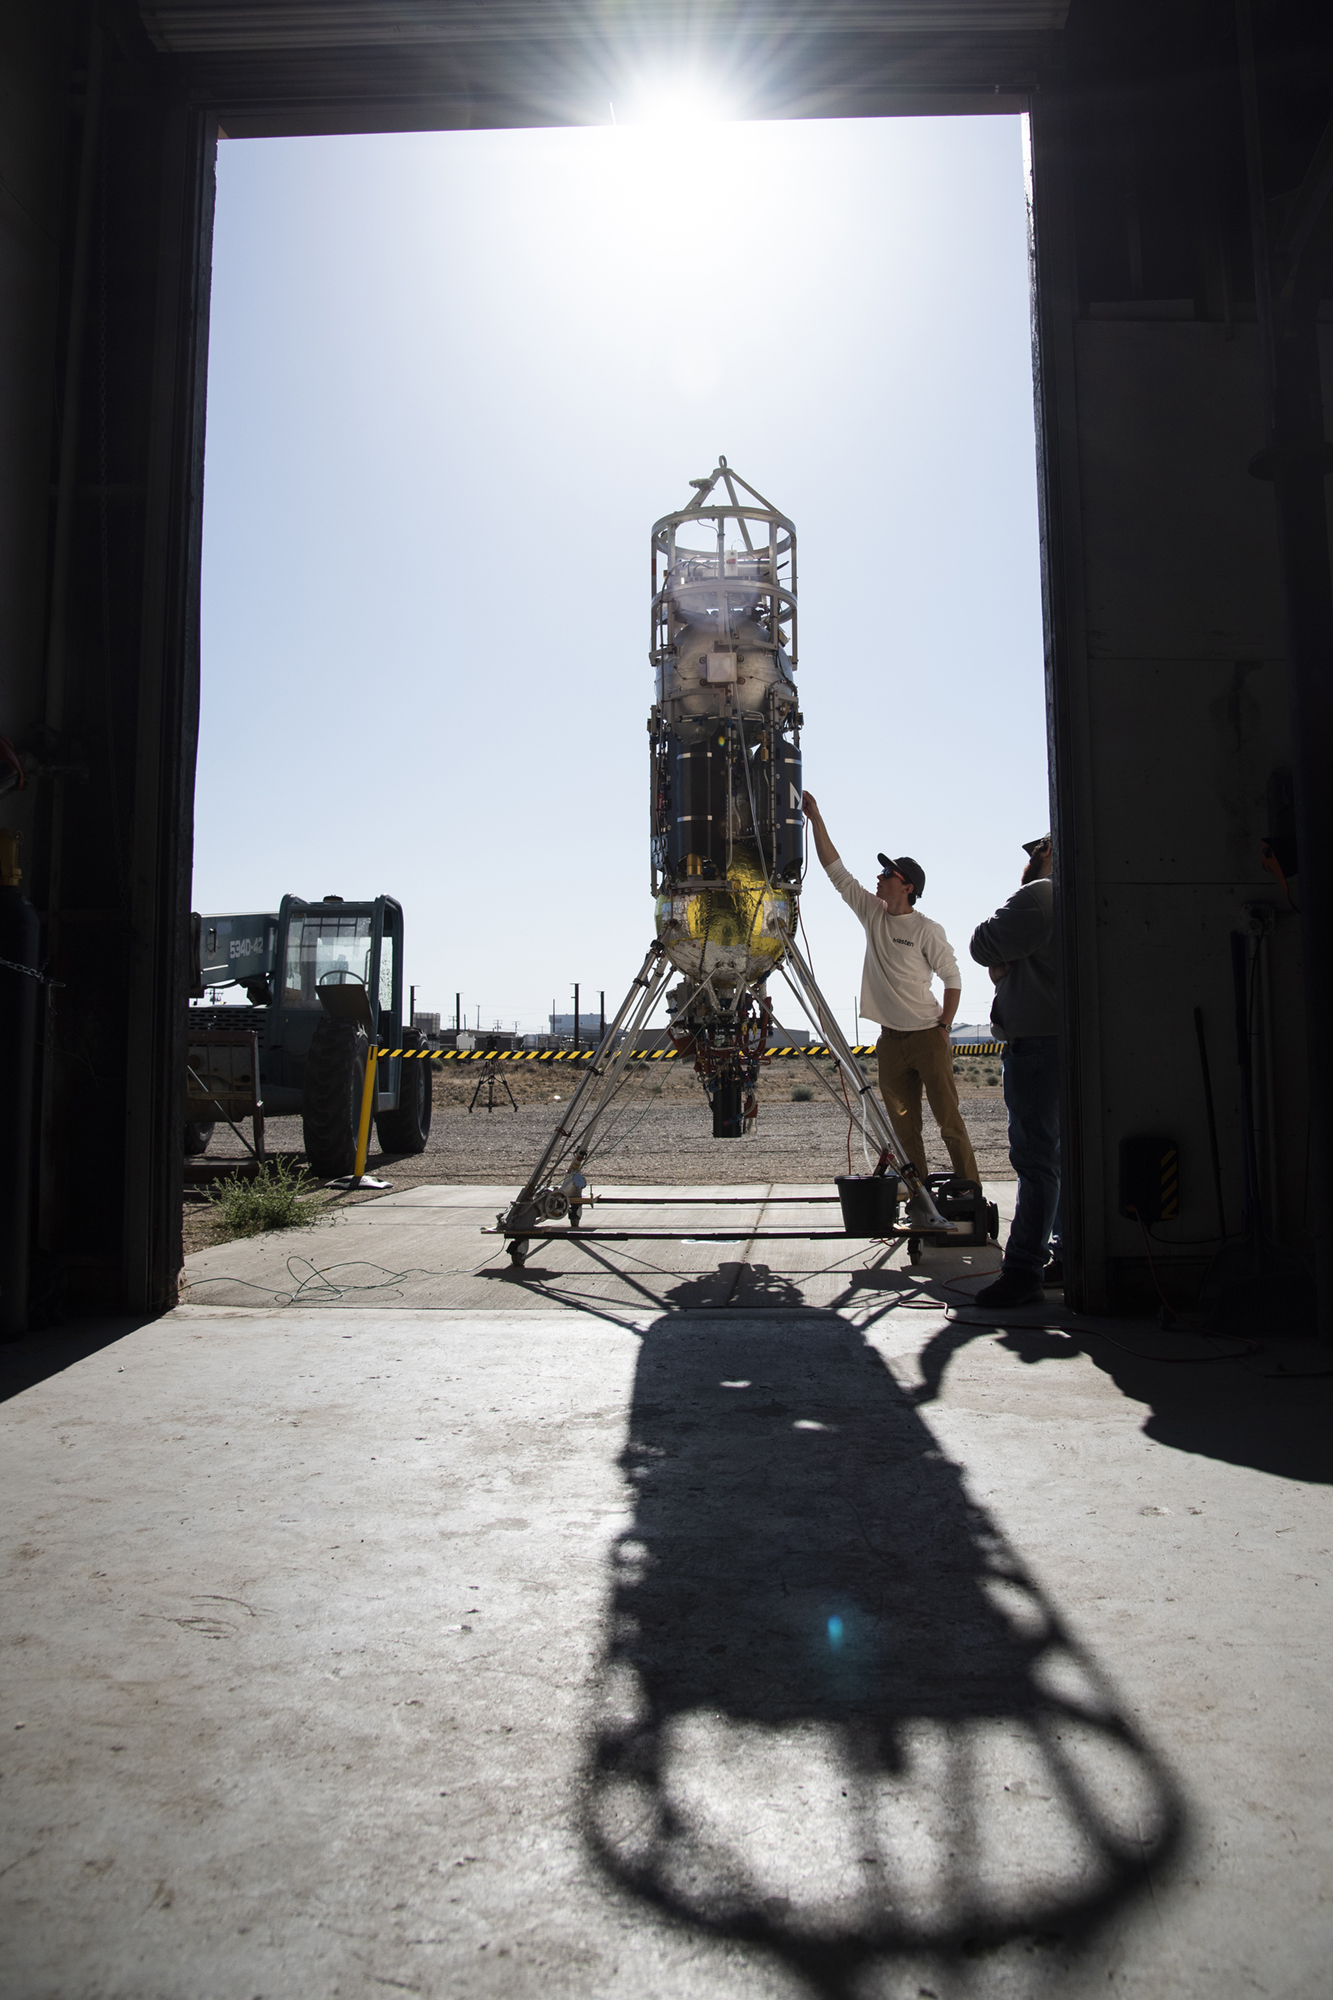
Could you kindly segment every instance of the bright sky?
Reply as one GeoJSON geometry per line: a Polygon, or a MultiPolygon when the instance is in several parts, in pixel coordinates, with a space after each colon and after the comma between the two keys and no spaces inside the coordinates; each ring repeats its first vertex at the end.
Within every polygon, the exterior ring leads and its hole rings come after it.
{"type": "MultiPolygon", "coordinates": [[[[647,741],[649,531],[724,454],[798,529],[804,770],[847,864],[870,883],[878,850],[917,857],[929,878],[921,910],[944,924],[965,971],[960,1020],[986,1019],[991,986],[965,954],[970,930],[1015,888],[1027,840],[1048,827],[1021,122],[1000,117],[467,133],[228,142],[219,151],[206,471],[202,710],[193,907],[206,912],[275,910],[281,894],[399,897],[417,1006],[537,1030],[551,1009],[619,1001],[650,940],[647,741]]],[[[863,934],[812,858],[802,907],[817,972],[845,1029],[852,1029],[863,934]]]]}

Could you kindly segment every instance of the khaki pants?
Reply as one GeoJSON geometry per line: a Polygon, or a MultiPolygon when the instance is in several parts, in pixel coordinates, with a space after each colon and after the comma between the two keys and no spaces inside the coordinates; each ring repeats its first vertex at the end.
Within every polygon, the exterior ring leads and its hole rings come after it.
{"type": "Polygon", "coordinates": [[[980,1182],[975,1157],[958,1102],[949,1041],[937,1028],[919,1031],[897,1031],[883,1027],[877,1046],[879,1086],[896,1135],[921,1178],[926,1176],[927,1164],[922,1135],[922,1092],[923,1086],[956,1174],[971,1181],[980,1182]]]}

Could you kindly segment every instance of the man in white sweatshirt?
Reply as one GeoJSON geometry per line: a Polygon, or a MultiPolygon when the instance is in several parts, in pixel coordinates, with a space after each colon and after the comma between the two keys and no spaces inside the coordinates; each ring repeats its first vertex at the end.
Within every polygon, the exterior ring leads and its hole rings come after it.
{"type": "Polygon", "coordinates": [[[910,857],[877,856],[881,870],[873,893],[861,886],[842,863],[812,794],[804,793],[804,807],[820,861],[832,883],[863,924],[867,938],[859,1011],[882,1025],[877,1050],[880,1089],[893,1126],[905,1151],[923,1180],[928,1170],[922,1135],[922,1095],[923,1087],[957,1175],[979,1183],[976,1159],[959,1106],[953,1071],[950,1029],[962,991],[958,965],[942,926],[916,912],[915,905],[925,886],[924,870],[910,857]],[[939,976],[944,988],[942,1005],[932,993],[932,975],[939,976]]]}

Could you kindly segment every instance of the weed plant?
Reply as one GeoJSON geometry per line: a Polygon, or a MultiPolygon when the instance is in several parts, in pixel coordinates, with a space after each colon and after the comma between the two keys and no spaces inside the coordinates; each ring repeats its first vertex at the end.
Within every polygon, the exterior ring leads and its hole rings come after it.
{"type": "Polygon", "coordinates": [[[811,1087],[802,1084],[792,1087],[790,1096],[792,1102],[809,1102],[814,1100],[815,1093],[811,1087]]]}
{"type": "Polygon", "coordinates": [[[208,1193],[215,1214],[232,1237],[248,1236],[275,1229],[312,1227],[316,1216],[308,1197],[318,1186],[303,1167],[294,1168],[282,1158],[267,1161],[253,1177],[244,1177],[237,1171],[215,1184],[208,1193]]]}

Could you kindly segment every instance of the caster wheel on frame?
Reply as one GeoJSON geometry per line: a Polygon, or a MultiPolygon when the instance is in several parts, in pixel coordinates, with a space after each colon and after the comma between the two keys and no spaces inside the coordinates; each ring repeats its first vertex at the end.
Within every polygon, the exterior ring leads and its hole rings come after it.
{"type": "Polygon", "coordinates": [[[922,1253],[922,1243],[920,1237],[910,1236],[908,1240],[908,1260],[913,1267],[921,1263],[922,1253]]]}
{"type": "Polygon", "coordinates": [[[531,1246],[531,1239],[523,1237],[510,1240],[508,1247],[508,1253],[512,1264],[516,1267],[522,1267],[527,1261],[531,1246]]]}

